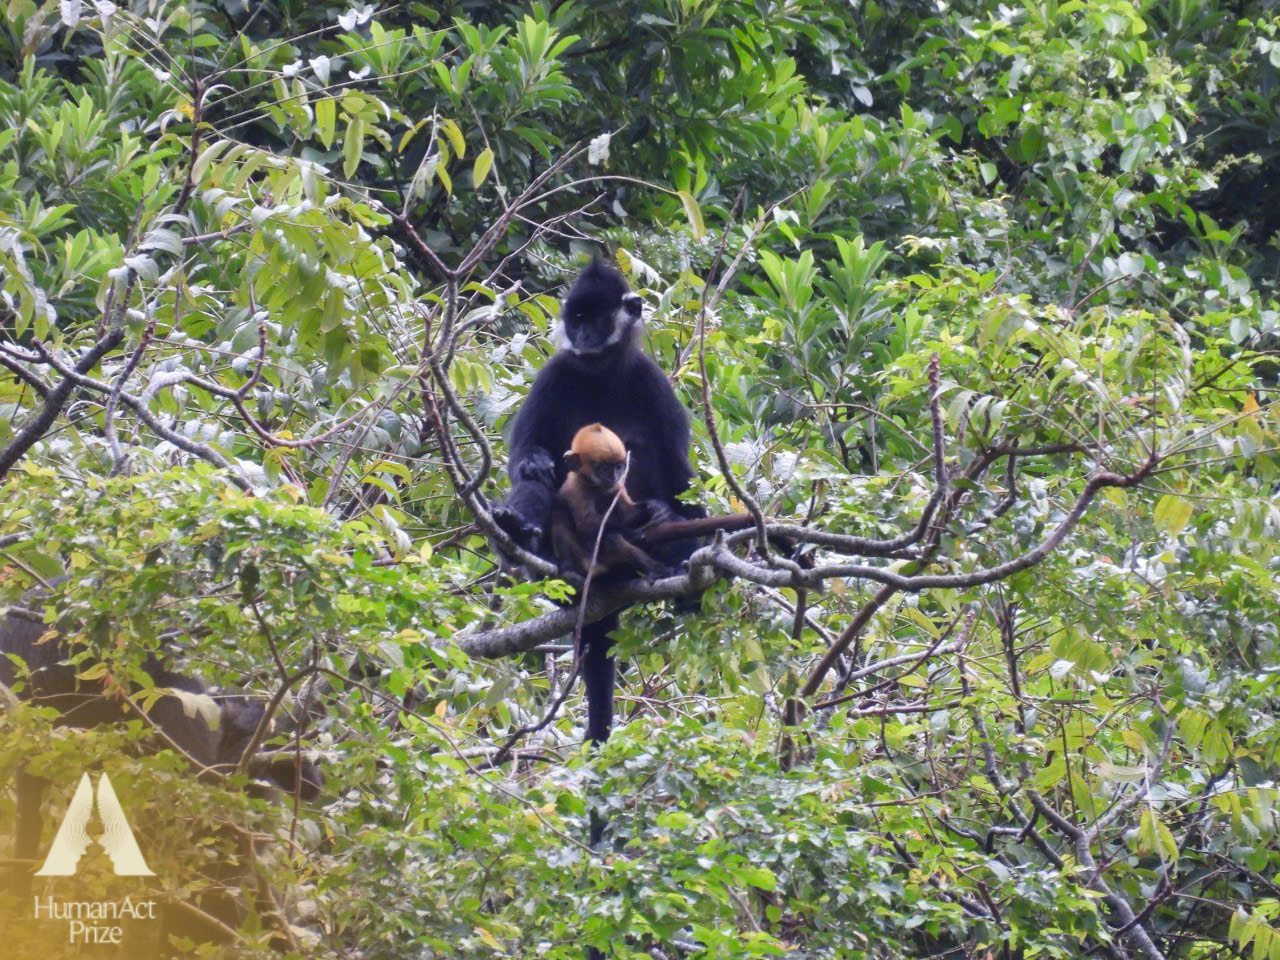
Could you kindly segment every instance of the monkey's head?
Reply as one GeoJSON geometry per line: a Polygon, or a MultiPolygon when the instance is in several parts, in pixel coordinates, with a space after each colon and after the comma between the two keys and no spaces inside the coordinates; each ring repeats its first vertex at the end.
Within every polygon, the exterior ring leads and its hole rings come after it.
{"type": "Polygon", "coordinates": [[[557,346],[579,356],[599,355],[617,346],[628,347],[639,334],[643,327],[641,298],[630,291],[622,273],[604,260],[596,258],[580,275],[564,301],[561,322],[557,330],[557,346]]]}
{"type": "Polygon", "coordinates": [[[615,492],[622,481],[626,465],[626,451],[623,443],[616,433],[598,422],[584,427],[577,431],[572,441],[571,449],[564,454],[565,463],[569,470],[577,473],[588,483],[599,490],[610,493],[615,492]]]}
{"type": "MultiPolygon", "coordinates": [[[[248,772],[258,783],[249,789],[252,794],[267,797],[271,795],[270,787],[278,788],[288,794],[298,791],[303,800],[314,800],[323,787],[324,777],[318,766],[309,760],[299,757],[289,750],[277,750],[264,757],[253,757],[248,772]]],[[[265,705],[261,700],[241,695],[220,697],[221,717],[221,741],[218,748],[218,762],[225,766],[237,764],[250,743],[265,712],[265,705]]],[[[273,720],[267,731],[268,735],[288,734],[292,725],[288,721],[273,720]]]]}

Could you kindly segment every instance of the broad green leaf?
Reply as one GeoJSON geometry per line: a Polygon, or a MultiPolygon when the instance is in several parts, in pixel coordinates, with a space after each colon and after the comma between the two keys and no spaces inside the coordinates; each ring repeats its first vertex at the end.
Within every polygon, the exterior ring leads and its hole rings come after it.
{"type": "Polygon", "coordinates": [[[691,194],[686,191],[682,190],[677,192],[694,235],[695,239],[701,239],[705,234],[705,229],[700,208],[691,194]]]}
{"type": "Polygon", "coordinates": [[[474,162],[472,174],[474,187],[478,188],[485,180],[491,168],[494,156],[493,152],[491,148],[486,147],[481,153],[477,155],[474,162]]]}
{"type": "Polygon", "coordinates": [[[322,144],[328,150],[332,145],[335,133],[336,111],[336,101],[330,97],[326,97],[317,101],[314,106],[315,112],[316,132],[322,144]]]}
{"type": "Polygon", "coordinates": [[[466,148],[466,143],[462,133],[457,124],[452,119],[444,118],[440,124],[441,128],[448,138],[453,148],[455,154],[460,160],[465,156],[466,148]]]}
{"type": "Polygon", "coordinates": [[[1153,517],[1153,521],[1157,529],[1164,533],[1175,534],[1181,531],[1191,519],[1193,512],[1193,507],[1190,501],[1172,494],[1165,494],[1157,503],[1153,517]]]}
{"type": "Polygon", "coordinates": [[[343,143],[344,165],[344,175],[349,178],[353,176],[360,164],[362,157],[365,122],[361,116],[354,116],[349,120],[343,143]]]}
{"type": "Polygon", "coordinates": [[[1138,832],[1138,848],[1140,852],[1155,854],[1163,861],[1170,862],[1178,858],[1178,846],[1170,830],[1155,814],[1152,809],[1148,808],[1143,811],[1138,832]]]}

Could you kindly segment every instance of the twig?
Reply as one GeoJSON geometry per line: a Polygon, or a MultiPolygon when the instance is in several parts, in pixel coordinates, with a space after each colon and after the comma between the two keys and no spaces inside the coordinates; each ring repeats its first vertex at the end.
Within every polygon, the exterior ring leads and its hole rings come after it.
{"type": "Polygon", "coordinates": [[[27,369],[16,359],[3,352],[0,352],[0,364],[12,371],[17,377],[28,385],[41,399],[47,399],[52,388],[32,372],[27,369]]]}
{"type": "Polygon", "coordinates": [[[113,456],[113,465],[109,476],[117,476],[123,471],[126,458],[120,446],[115,421],[115,412],[119,404],[121,392],[125,384],[135,371],[146,349],[154,336],[156,321],[153,314],[148,323],[137,347],[130,356],[124,368],[117,378],[108,398],[104,416],[106,437],[113,456]]]}
{"type": "MultiPolygon", "coordinates": [[[[69,373],[59,370],[63,375],[63,380],[46,394],[41,412],[0,452],[0,479],[4,478],[19,459],[49,431],[77,385],[77,379],[69,373]]],[[[73,368],[75,374],[83,374],[94,367],[105,354],[119,345],[125,336],[123,328],[113,327],[82,355],[73,368]]]]}
{"type": "MultiPolygon", "coordinates": [[[[252,487],[239,473],[226,458],[208,446],[189,439],[161,424],[142,401],[121,390],[119,394],[120,401],[130,408],[153,431],[179,449],[205,460],[220,468],[228,471],[228,479],[247,493],[252,487]]],[[[108,394],[114,389],[110,385],[78,373],[61,362],[51,353],[44,353],[48,363],[77,385],[108,394]]],[[[153,393],[154,382],[147,390],[153,393]]]]}

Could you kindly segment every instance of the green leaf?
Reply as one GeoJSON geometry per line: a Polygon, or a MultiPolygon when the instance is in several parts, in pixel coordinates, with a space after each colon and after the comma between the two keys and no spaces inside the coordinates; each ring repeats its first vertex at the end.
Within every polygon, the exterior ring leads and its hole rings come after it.
{"type": "Polygon", "coordinates": [[[55,579],[64,575],[66,571],[62,563],[58,558],[38,550],[29,549],[20,551],[23,560],[34,570],[46,579],[55,579]]]}
{"type": "Polygon", "coordinates": [[[194,162],[191,169],[191,176],[193,183],[200,184],[209,166],[220,154],[232,146],[232,142],[227,140],[220,140],[203,149],[194,162]]]}
{"type": "Polygon", "coordinates": [[[744,867],[735,871],[743,882],[760,889],[772,891],[777,888],[777,879],[773,872],[764,867],[744,867]]]}
{"type": "Polygon", "coordinates": [[[1141,137],[1135,137],[1124,149],[1119,160],[1119,165],[1122,170],[1127,173],[1133,172],[1137,164],[1140,155],[1145,145],[1145,140],[1141,137]]]}
{"type": "Polygon", "coordinates": [[[1178,857],[1178,846],[1169,828],[1149,808],[1143,811],[1138,834],[1138,848],[1140,852],[1157,854],[1165,863],[1174,860],[1178,857]]]}
{"type": "Polygon", "coordinates": [[[690,193],[682,190],[677,192],[685,211],[686,215],[694,234],[695,239],[702,239],[706,232],[700,208],[690,193]]]}
{"type": "Polygon", "coordinates": [[[349,178],[354,175],[360,163],[362,157],[365,122],[361,116],[353,116],[348,123],[343,145],[344,163],[344,175],[349,178]]]}
{"type": "Polygon", "coordinates": [[[1189,521],[1193,513],[1193,507],[1190,501],[1172,494],[1165,494],[1158,502],[1152,518],[1157,530],[1170,534],[1175,534],[1181,531],[1189,521]]]}
{"type": "Polygon", "coordinates": [[[315,107],[315,114],[316,132],[320,140],[326,149],[331,148],[335,133],[336,111],[336,101],[329,96],[316,102],[315,107]]]}
{"type": "Polygon", "coordinates": [[[430,121],[431,117],[426,117],[419,121],[407,130],[402,136],[398,145],[397,152],[403,153],[409,143],[418,132],[430,121]]]}
{"type": "Polygon", "coordinates": [[[472,174],[473,178],[473,185],[476,189],[484,182],[491,168],[494,156],[493,149],[486,147],[476,158],[474,162],[472,174]]]}
{"type": "Polygon", "coordinates": [[[1047,141],[1044,131],[1039,127],[1033,127],[1024,132],[1017,145],[1019,156],[1023,163],[1032,164],[1038,159],[1047,141]]]}
{"type": "Polygon", "coordinates": [[[451,119],[446,118],[441,121],[440,127],[448,138],[454,150],[455,155],[460,159],[464,157],[466,148],[465,140],[461,131],[457,124],[451,119]]]}

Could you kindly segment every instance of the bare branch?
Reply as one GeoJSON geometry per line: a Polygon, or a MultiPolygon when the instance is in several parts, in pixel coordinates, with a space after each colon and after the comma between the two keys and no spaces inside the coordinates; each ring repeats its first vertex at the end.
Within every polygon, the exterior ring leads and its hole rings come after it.
{"type": "Polygon", "coordinates": [[[1098,492],[1107,487],[1130,488],[1141,482],[1160,461],[1159,455],[1153,453],[1134,474],[1120,475],[1108,472],[1096,472],[1089,480],[1067,516],[1053,532],[1038,545],[1020,556],[999,565],[962,574],[940,575],[905,575],[883,568],[852,564],[842,564],[823,566],[796,574],[765,568],[739,559],[722,548],[714,557],[716,565],[738,577],[771,586],[814,586],[829,578],[842,577],[865,579],[913,592],[933,588],[967,588],[1001,580],[1037,564],[1056,548],[1075,527],[1098,492]]]}
{"type": "Polygon", "coordinates": [[[520,210],[536,199],[543,186],[554,176],[564,169],[588,150],[589,145],[580,143],[568,149],[528,185],[522,193],[506,206],[502,213],[477,241],[470,252],[463,259],[454,275],[458,277],[466,276],[488,255],[501,239],[512,220],[520,210]]]}
{"type": "Polygon", "coordinates": [[[392,213],[393,219],[400,227],[408,238],[412,247],[422,256],[443,279],[456,277],[456,272],[447,267],[437,254],[425,242],[404,213],[392,213]]]}
{"type": "MultiPolygon", "coordinates": [[[[119,400],[127,406],[154,432],[177,448],[207,461],[220,468],[228,471],[228,479],[243,490],[249,491],[251,486],[222,454],[204,444],[189,439],[163,425],[142,400],[120,389],[119,400]]],[[[46,361],[67,378],[65,382],[108,394],[114,390],[112,386],[84,375],[64,364],[51,353],[44,353],[46,361]]],[[[148,396],[153,393],[154,382],[143,396],[148,396]]],[[[189,378],[184,374],[178,382],[189,378]]],[[[119,332],[123,339],[123,331],[119,332]]]]}
{"type": "Polygon", "coordinates": [[[153,314],[147,325],[136,349],[130,356],[124,368],[117,378],[109,396],[104,415],[106,436],[113,458],[112,476],[120,475],[125,465],[125,456],[120,446],[115,423],[115,414],[124,385],[135,371],[147,347],[151,342],[154,336],[156,322],[153,314]]]}
{"type": "Polygon", "coordinates": [[[0,364],[12,371],[17,377],[29,386],[43,399],[47,399],[52,388],[36,375],[21,364],[17,358],[12,357],[4,352],[0,352],[0,364]]]}
{"type": "Polygon", "coordinates": [[[46,395],[41,411],[0,453],[0,479],[4,478],[18,460],[50,430],[78,383],[75,374],[84,374],[94,367],[104,355],[120,344],[124,338],[124,329],[114,327],[99,339],[83,354],[70,371],[59,370],[63,375],[63,380],[46,395]]]}

